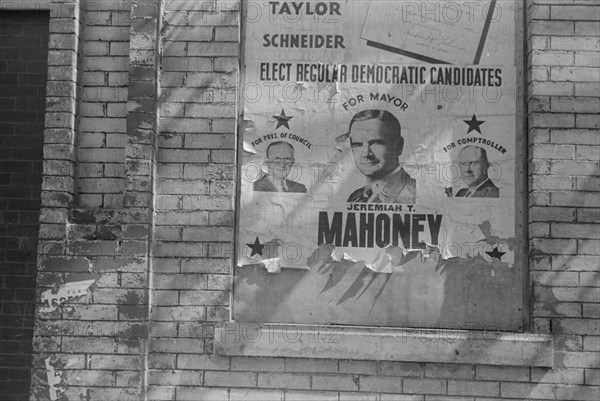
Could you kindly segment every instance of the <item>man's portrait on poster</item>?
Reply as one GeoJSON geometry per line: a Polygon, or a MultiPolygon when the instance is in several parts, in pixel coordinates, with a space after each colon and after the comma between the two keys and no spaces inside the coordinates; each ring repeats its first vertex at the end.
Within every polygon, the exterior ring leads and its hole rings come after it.
{"type": "Polygon", "coordinates": [[[267,148],[265,164],[267,167],[268,172],[253,183],[253,191],[266,192],[278,192],[301,193],[306,193],[307,189],[304,185],[288,178],[289,175],[295,162],[294,153],[294,148],[290,143],[282,141],[272,142],[267,148]]]}
{"type": "Polygon", "coordinates": [[[399,203],[414,204],[416,199],[416,180],[409,176],[400,164],[399,158],[403,152],[404,140],[401,134],[401,125],[395,116],[390,112],[383,110],[370,109],[359,112],[353,116],[349,126],[349,137],[356,168],[366,177],[366,185],[353,191],[348,198],[347,202],[390,203],[399,203]]]}
{"type": "Polygon", "coordinates": [[[495,198],[499,198],[499,189],[488,176],[488,170],[490,166],[488,159],[486,150],[477,146],[470,145],[465,147],[459,152],[458,161],[461,172],[461,179],[468,186],[458,191],[455,196],[458,197],[495,198]]]}

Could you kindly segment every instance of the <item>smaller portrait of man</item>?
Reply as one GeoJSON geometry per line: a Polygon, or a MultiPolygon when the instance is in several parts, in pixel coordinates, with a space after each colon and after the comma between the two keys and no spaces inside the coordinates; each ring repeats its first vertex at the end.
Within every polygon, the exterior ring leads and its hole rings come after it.
{"type": "Polygon", "coordinates": [[[465,147],[459,152],[458,161],[461,172],[461,179],[468,187],[460,189],[456,194],[455,197],[469,197],[492,198],[499,198],[499,188],[497,188],[488,176],[488,171],[490,164],[488,160],[486,150],[477,146],[470,145],[465,147]]]}
{"type": "Polygon", "coordinates": [[[416,199],[416,180],[409,176],[400,164],[399,158],[403,153],[404,140],[402,136],[400,123],[394,115],[384,110],[364,110],[354,115],[350,123],[349,134],[354,161],[357,168],[366,178],[366,185],[353,191],[348,198],[346,202],[377,203],[401,203],[414,204],[416,199]]]}
{"type": "Polygon", "coordinates": [[[262,177],[253,183],[253,191],[268,192],[279,192],[306,193],[307,189],[303,184],[287,179],[293,166],[295,161],[294,156],[294,149],[292,145],[286,142],[280,141],[271,143],[267,148],[265,164],[267,165],[268,173],[263,175],[262,177]]]}

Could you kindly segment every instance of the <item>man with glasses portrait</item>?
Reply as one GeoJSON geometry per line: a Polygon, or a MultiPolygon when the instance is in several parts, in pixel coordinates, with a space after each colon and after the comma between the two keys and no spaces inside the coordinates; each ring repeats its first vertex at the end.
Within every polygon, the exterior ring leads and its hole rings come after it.
{"type": "Polygon", "coordinates": [[[458,161],[461,172],[461,178],[468,187],[460,189],[457,193],[455,197],[469,197],[492,198],[499,198],[499,188],[497,188],[488,176],[488,171],[490,164],[487,158],[487,152],[481,147],[469,145],[463,148],[458,155],[458,161]]]}
{"type": "Polygon", "coordinates": [[[294,156],[294,149],[292,145],[286,142],[278,141],[270,144],[266,150],[266,158],[265,163],[269,172],[263,175],[260,179],[253,183],[253,191],[270,192],[279,192],[306,193],[307,189],[303,184],[287,179],[291,171],[295,161],[294,156]]]}

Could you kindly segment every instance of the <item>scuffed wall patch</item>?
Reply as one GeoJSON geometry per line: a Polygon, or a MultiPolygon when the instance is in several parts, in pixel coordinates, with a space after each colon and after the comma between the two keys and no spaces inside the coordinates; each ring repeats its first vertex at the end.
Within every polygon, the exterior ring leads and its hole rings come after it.
{"type": "Polygon", "coordinates": [[[55,310],[60,305],[70,299],[85,295],[88,289],[96,280],[83,280],[85,281],[70,282],[53,289],[49,289],[43,292],[41,296],[41,301],[43,305],[40,309],[40,313],[49,313],[55,310]]]}
{"type": "Polygon", "coordinates": [[[45,365],[47,374],[47,378],[49,389],[49,396],[52,401],[57,400],[60,395],[66,390],[57,386],[60,384],[62,377],[62,372],[56,372],[54,368],[50,363],[50,357],[45,359],[45,365]]]}

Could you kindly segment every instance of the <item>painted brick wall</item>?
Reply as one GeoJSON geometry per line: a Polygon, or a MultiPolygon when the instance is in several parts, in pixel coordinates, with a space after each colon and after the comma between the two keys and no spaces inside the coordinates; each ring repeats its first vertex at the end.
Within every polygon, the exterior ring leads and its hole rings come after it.
{"type": "MultiPolygon", "coordinates": [[[[123,141],[122,203],[106,201],[108,192],[95,188],[89,196],[63,217],[71,236],[45,247],[40,267],[47,287],[92,277],[95,283],[84,295],[69,301],[52,313],[38,314],[34,391],[31,400],[49,400],[45,357],[63,375],[56,386],[65,389],[61,400],[230,400],[380,400],[451,401],[552,399],[557,400],[596,400],[600,394],[599,278],[598,265],[600,238],[596,224],[599,218],[598,157],[600,139],[597,110],[600,99],[598,57],[599,3],[592,1],[558,0],[531,0],[528,9],[529,155],[529,219],[532,321],[533,330],[555,336],[556,366],[552,369],[503,366],[339,360],[330,359],[217,357],[212,354],[214,325],[228,320],[235,212],[235,165],[239,32],[239,1],[136,0],[130,4],[134,17],[129,35],[129,57],[116,63],[133,81],[121,105],[127,104],[126,125],[123,141]],[[149,302],[152,308],[149,316],[141,312],[149,302]],[[104,205],[112,210],[81,209],[104,205]]],[[[98,126],[107,127],[123,118],[105,114],[94,117],[98,126]]],[[[93,145],[89,154],[116,156],[117,152],[93,145]]],[[[80,52],[83,66],[90,55],[80,52]]],[[[83,163],[81,143],[77,159],[83,163]]],[[[85,159],[90,165],[104,160],[85,159]]]]}
{"type": "Polygon", "coordinates": [[[79,101],[77,107],[79,119],[79,134],[77,140],[77,190],[78,207],[88,207],[121,208],[123,204],[126,127],[127,102],[129,83],[129,41],[131,20],[130,11],[130,3],[124,0],[104,1],[82,0],[80,5],[81,9],[81,48],[79,101]]]}
{"type": "Polygon", "coordinates": [[[6,387],[2,390],[10,400],[26,400],[28,396],[34,320],[36,263],[41,200],[42,166],[42,149],[44,125],[45,91],[47,69],[49,16],[47,12],[25,12],[13,11],[0,14],[0,80],[2,84],[0,96],[0,320],[0,380],[6,387]]]}

